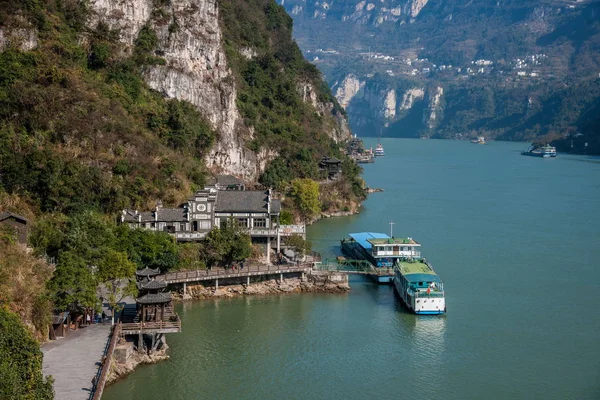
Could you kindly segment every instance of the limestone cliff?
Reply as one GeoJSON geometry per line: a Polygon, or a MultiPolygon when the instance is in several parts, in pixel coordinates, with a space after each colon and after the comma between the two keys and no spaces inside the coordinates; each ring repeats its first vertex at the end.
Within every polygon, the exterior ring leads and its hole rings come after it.
{"type": "Polygon", "coordinates": [[[346,108],[352,100],[359,92],[364,86],[366,82],[362,82],[353,74],[349,74],[343,79],[342,83],[338,86],[337,81],[334,85],[335,88],[337,86],[335,94],[338,101],[342,107],[346,108]]]}
{"type": "Polygon", "coordinates": [[[408,89],[403,95],[402,101],[399,107],[399,112],[406,111],[410,110],[415,102],[415,101],[424,99],[424,90],[421,88],[408,89]]]}
{"type": "Polygon", "coordinates": [[[424,115],[424,122],[427,128],[431,130],[435,128],[439,122],[441,118],[441,101],[444,91],[442,87],[438,86],[432,90],[428,92],[428,107],[424,115]]]}
{"type": "Polygon", "coordinates": [[[440,86],[434,86],[430,88],[406,86],[416,84],[407,82],[400,86],[394,86],[384,82],[379,78],[367,75],[359,77],[355,74],[349,74],[342,79],[341,83],[335,82],[333,88],[340,104],[344,106],[351,116],[354,127],[359,134],[366,135],[395,135],[410,136],[431,135],[430,131],[436,127],[442,116],[444,89],[440,86]],[[394,128],[395,123],[405,119],[411,114],[419,115],[415,123],[420,126],[416,129],[396,133],[388,131],[394,128]]]}
{"type": "MultiPolygon", "coordinates": [[[[268,162],[278,155],[276,151],[264,149],[250,149],[249,144],[254,138],[254,128],[246,125],[236,104],[238,89],[224,49],[223,31],[219,22],[219,4],[213,0],[182,0],[160,3],[149,0],[93,0],[91,4],[95,16],[89,20],[89,25],[94,26],[100,21],[107,23],[111,28],[119,30],[121,41],[131,48],[143,26],[150,26],[158,36],[158,44],[154,53],[165,60],[164,65],[154,65],[145,69],[143,75],[148,85],[167,97],[190,102],[200,110],[218,133],[217,142],[204,160],[210,169],[240,176],[255,181],[264,170],[268,162]]],[[[320,115],[331,111],[332,104],[318,100],[314,86],[299,81],[298,88],[304,102],[309,103],[320,115]]],[[[331,138],[338,142],[350,137],[348,125],[344,117],[337,116],[327,130],[331,138]]],[[[242,55],[249,59],[257,54],[251,48],[238,49],[242,55]]]]}
{"type": "Polygon", "coordinates": [[[10,27],[7,30],[0,26],[0,51],[10,46],[18,47],[22,51],[29,51],[35,48],[38,44],[37,31],[28,23],[24,21],[20,21],[20,26],[10,27]]]}
{"type": "Polygon", "coordinates": [[[308,2],[304,0],[280,0],[279,3],[285,6],[292,15],[309,19],[318,20],[334,19],[349,23],[355,23],[363,25],[368,25],[379,26],[386,22],[414,22],[423,9],[427,4],[429,0],[402,0],[380,1],[354,0],[339,2],[330,1],[320,2],[308,2]]]}

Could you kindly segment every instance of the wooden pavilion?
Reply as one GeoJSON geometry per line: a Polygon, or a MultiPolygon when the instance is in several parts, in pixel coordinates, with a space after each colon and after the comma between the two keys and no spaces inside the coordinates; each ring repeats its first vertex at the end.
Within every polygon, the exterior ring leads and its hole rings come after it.
{"type": "Polygon", "coordinates": [[[172,296],[169,291],[165,291],[167,284],[164,280],[156,280],[156,276],[160,275],[160,269],[146,268],[136,271],[137,285],[139,295],[136,299],[136,305],[135,314],[130,314],[128,318],[123,318],[123,322],[121,328],[121,335],[138,335],[137,343],[138,351],[142,351],[145,349],[144,342],[144,335],[148,336],[150,341],[149,351],[153,352],[161,342],[164,343],[164,339],[163,335],[166,333],[176,333],[181,331],[181,323],[177,314],[173,312],[172,300],[172,296]]]}

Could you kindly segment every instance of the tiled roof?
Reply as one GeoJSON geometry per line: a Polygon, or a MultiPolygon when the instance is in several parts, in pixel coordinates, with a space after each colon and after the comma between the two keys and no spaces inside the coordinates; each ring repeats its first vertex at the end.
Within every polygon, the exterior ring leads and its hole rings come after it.
{"type": "Polygon", "coordinates": [[[166,208],[160,207],[155,211],[138,212],[134,210],[124,210],[123,219],[126,222],[138,222],[138,218],[142,217],[140,222],[175,222],[186,221],[185,212],[185,208],[166,208]],[[156,219],[155,217],[155,213],[158,213],[156,219]]]}
{"type": "Polygon", "coordinates": [[[281,200],[277,199],[273,199],[271,202],[271,212],[272,214],[276,214],[280,213],[281,209],[281,200]]]}
{"type": "Polygon", "coordinates": [[[322,164],[334,164],[341,163],[341,160],[340,160],[335,157],[330,157],[324,156],[320,162],[322,164]]]}
{"type": "Polygon", "coordinates": [[[186,221],[184,208],[163,208],[161,207],[157,209],[157,216],[156,220],[159,222],[175,222],[186,221]]]}
{"type": "Polygon", "coordinates": [[[164,281],[152,280],[144,279],[146,280],[137,283],[137,286],[139,290],[156,290],[165,288],[168,284],[164,281]]]}
{"type": "Polygon", "coordinates": [[[138,220],[136,219],[137,211],[135,210],[126,209],[124,210],[123,211],[123,221],[128,222],[135,222],[138,220]]]}
{"type": "Polygon", "coordinates": [[[26,218],[16,214],[9,212],[3,212],[1,213],[0,214],[0,221],[2,221],[11,217],[26,223],[30,222],[26,219],[26,218]]]}
{"type": "Polygon", "coordinates": [[[222,191],[218,193],[215,208],[215,212],[267,212],[268,191],[222,191]]]}
{"type": "Polygon", "coordinates": [[[124,209],[123,220],[125,222],[138,222],[138,218],[141,217],[141,222],[154,222],[155,220],[153,211],[142,212],[138,212],[136,210],[124,209]]]}
{"type": "Polygon", "coordinates": [[[218,184],[222,186],[237,185],[243,185],[246,183],[232,175],[217,175],[216,177],[218,184]]]}
{"type": "Polygon", "coordinates": [[[170,291],[165,293],[149,293],[136,299],[136,302],[142,304],[154,304],[167,303],[172,300],[170,291]]]}
{"type": "Polygon", "coordinates": [[[158,268],[154,269],[148,268],[150,267],[146,267],[143,269],[135,271],[137,276],[142,276],[146,277],[158,275],[160,274],[160,270],[158,268]]]}
{"type": "Polygon", "coordinates": [[[155,221],[154,217],[154,213],[151,211],[145,211],[147,212],[142,212],[138,213],[141,215],[141,222],[153,222],[155,221]]]}

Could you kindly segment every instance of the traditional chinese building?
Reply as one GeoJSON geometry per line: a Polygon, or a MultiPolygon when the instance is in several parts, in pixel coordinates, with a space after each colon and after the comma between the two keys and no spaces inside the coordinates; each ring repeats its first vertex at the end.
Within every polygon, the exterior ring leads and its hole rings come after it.
{"type": "Polygon", "coordinates": [[[319,168],[322,173],[326,179],[332,180],[336,180],[340,178],[342,174],[342,166],[341,168],[342,161],[334,157],[325,156],[319,163],[319,168]]]}
{"type": "MultiPolygon", "coordinates": [[[[275,249],[279,252],[281,245],[281,237],[297,234],[305,238],[305,225],[280,225],[281,200],[275,199],[271,190],[243,190],[243,183],[237,184],[237,188],[223,189],[218,182],[198,191],[182,206],[178,208],[165,208],[159,204],[153,211],[139,212],[135,210],[123,210],[120,221],[132,227],[167,232],[175,236],[177,241],[198,241],[205,237],[214,227],[219,228],[225,221],[232,220],[236,221],[238,225],[247,230],[254,244],[264,244],[264,253],[269,261],[270,253],[269,249],[275,249]]],[[[231,180],[226,180],[228,188],[235,183],[231,180]]]]}
{"type": "Polygon", "coordinates": [[[136,283],[138,290],[138,295],[136,299],[136,309],[134,314],[130,315],[123,313],[121,329],[122,335],[137,335],[137,347],[138,351],[154,352],[162,343],[166,343],[164,334],[181,332],[181,321],[173,309],[171,292],[165,291],[167,285],[165,281],[156,280],[155,277],[160,274],[159,269],[146,268],[136,271],[136,283]]]}

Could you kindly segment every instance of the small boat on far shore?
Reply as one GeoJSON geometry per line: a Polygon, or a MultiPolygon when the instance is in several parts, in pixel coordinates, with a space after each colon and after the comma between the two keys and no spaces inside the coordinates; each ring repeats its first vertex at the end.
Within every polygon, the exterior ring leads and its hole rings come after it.
{"type": "Polygon", "coordinates": [[[486,142],[485,137],[481,136],[480,136],[476,139],[471,140],[471,143],[476,144],[486,144],[486,142]]]}

